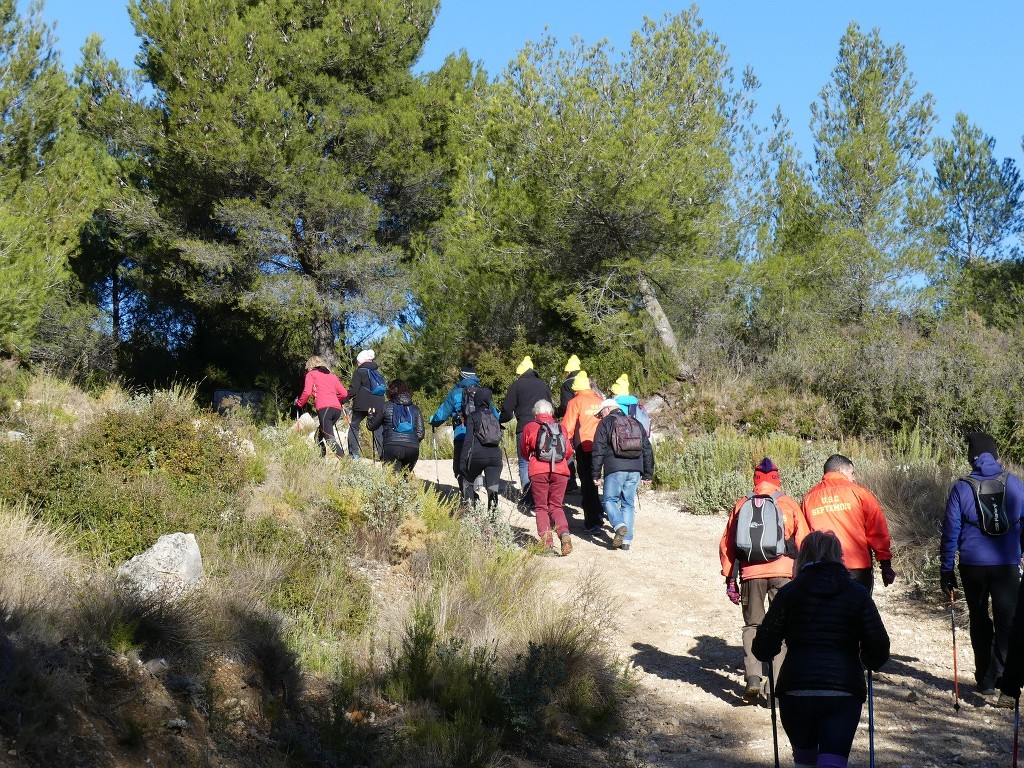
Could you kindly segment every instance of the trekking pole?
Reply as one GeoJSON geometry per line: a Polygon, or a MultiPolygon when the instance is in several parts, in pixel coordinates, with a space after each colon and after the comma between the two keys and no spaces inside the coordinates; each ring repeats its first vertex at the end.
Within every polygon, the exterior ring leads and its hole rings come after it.
{"type": "Polygon", "coordinates": [[[509,460],[507,451],[505,447],[504,439],[501,440],[502,453],[504,457],[510,476],[510,483],[514,491],[515,490],[516,484],[512,472],[511,465],[509,460]]]}
{"type": "Polygon", "coordinates": [[[866,672],[868,707],[868,723],[869,745],[869,764],[870,768],[875,768],[874,735],[873,696],[873,685],[872,672],[869,668],[866,672]]]}
{"type": "Polygon", "coordinates": [[[959,700],[958,677],[958,668],[956,638],[955,625],[955,614],[954,610],[955,590],[950,590],[950,607],[952,640],[953,656],[954,686],[954,708],[955,712],[959,712],[960,707],[959,700]]]}
{"type": "Polygon", "coordinates": [[[772,728],[773,734],[774,762],[775,768],[780,768],[776,711],[775,689],[774,680],[774,658],[768,662],[769,699],[770,698],[772,728]]]}
{"type": "Polygon", "coordinates": [[[1017,768],[1018,764],[1018,746],[1019,724],[1020,719],[1019,715],[1020,707],[1020,697],[1018,695],[1015,701],[1014,716],[1014,735],[1012,757],[1012,767],[1017,768]]]}
{"type": "Polygon", "coordinates": [[[439,477],[437,444],[436,439],[436,428],[432,426],[432,439],[433,453],[435,468],[435,483],[438,487],[440,484],[439,477]]]}

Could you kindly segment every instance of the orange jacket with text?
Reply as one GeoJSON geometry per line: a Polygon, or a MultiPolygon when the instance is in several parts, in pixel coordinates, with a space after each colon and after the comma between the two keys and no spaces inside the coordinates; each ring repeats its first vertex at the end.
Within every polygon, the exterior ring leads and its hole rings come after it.
{"type": "Polygon", "coordinates": [[[803,499],[802,507],[809,531],[833,531],[841,542],[845,564],[848,569],[872,568],[871,552],[878,561],[891,560],[891,541],[886,519],[879,503],[873,494],[864,487],[848,479],[841,472],[829,472],[824,475],[821,482],[810,490],[803,499]]]}
{"type": "Polygon", "coordinates": [[[594,437],[600,420],[597,415],[603,398],[591,389],[577,391],[575,396],[568,402],[565,414],[561,422],[575,449],[591,452],[594,437]]]}
{"type": "MultiPolygon", "coordinates": [[[[808,532],[799,502],[789,496],[784,494],[775,501],[778,508],[782,513],[786,541],[793,539],[797,550],[808,532]]],[[[792,578],[794,559],[784,555],[769,563],[740,564],[740,576],[742,580],[761,578],[792,578]]],[[[723,576],[731,577],[736,557],[736,526],[738,514],[746,499],[744,496],[737,501],[729,517],[719,548],[723,576]]],[[[753,490],[755,494],[768,496],[780,490],[780,486],[771,482],[763,481],[756,484],[753,490]]]]}

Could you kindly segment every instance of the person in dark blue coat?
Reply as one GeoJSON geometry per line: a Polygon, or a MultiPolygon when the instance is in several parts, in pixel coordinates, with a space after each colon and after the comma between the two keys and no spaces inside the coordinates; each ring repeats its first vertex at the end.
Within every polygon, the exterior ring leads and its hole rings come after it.
{"type": "Polygon", "coordinates": [[[435,428],[450,420],[453,427],[453,444],[454,448],[453,465],[453,472],[458,484],[461,474],[461,455],[466,433],[466,426],[463,421],[462,412],[463,394],[468,387],[480,387],[480,381],[474,368],[470,365],[464,365],[460,370],[460,379],[453,389],[448,393],[433,415],[429,419],[431,426],[435,428]]]}
{"type": "Polygon", "coordinates": [[[775,687],[782,723],[790,741],[796,768],[845,768],[867,693],[864,668],[875,672],[889,659],[890,640],[868,589],[852,579],[843,562],[842,546],[833,532],[815,531],[805,537],[794,565],[794,580],[779,589],[752,642],[754,657],[768,663],[778,655],[784,642],[788,650],[775,687]]]}
{"type": "MultiPolygon", "coordinates": [[[[948,595],[958,588],[954,566],[957,559],[970,619],[970,636],[975,662],[975,676],[978,692],[983,695],[994,694],[1005,666],[1020,582],[1022,515],[1024,511],[1024,484],[1016,475],[1006,474],[1003,502],[1008,524],[1008,531],[1001,535],[991,535],[982,530],[974,490],[965,479],[956,480],[949,494],[942,529],[940,553],[940,587],[948,595]]],[[[972,467],[971,477],[980,480],[998,478],[1005,473],[998,456],[995,440],[985,432],[967,434],[968,458],[972,467]]],[[[1013,707],[1013,699],[1002,694],[996,702],[997,706],[1013,707]]]]}

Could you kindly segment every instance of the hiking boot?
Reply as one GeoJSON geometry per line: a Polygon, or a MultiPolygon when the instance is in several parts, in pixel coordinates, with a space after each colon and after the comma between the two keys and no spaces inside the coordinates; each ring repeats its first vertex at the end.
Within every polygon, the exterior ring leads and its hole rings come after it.
{"type": "Polygon", "coordinates": [[[1014,709],[1016,705],[1016,699],[1003,693],[1000,693],[998,698],[994,705],[995,707],[1000,708],[1014,709]]]}
{"type": "Polygon", "coordinates": [[[624,543],[619,549],[621,551],[629,551],[630,549],[630,544],[628,544],[624,543]]]}
{"type": "Polygon", "coordinates": [[[623,547],[623,542],[625,537],[628,532],[628,528],[624,525],[620,525],[615,530],[615,534],[612,543],[612,548],[618,549],[623,547]]]}
{"type": "Polygon", "coordinates": [[[571,553],[573,548],[571,543],[570,534],[567,532],[561,535],[561,555],[566,556],[571,553]]]}
{"type": "Polygon", "coordinates": [[[747,703],[755,703],[761,696],[761,690],[762,680],[758,677],[750,677],[746,679],[746,687],[743,691],[743,700],[747,703]]]}

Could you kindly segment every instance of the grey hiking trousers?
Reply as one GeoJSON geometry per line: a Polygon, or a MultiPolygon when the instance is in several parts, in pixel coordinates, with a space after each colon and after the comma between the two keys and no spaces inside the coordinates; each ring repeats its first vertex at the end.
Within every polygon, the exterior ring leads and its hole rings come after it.
{"type": "MultiPolygon", "coordinates": [[[[756,578],[741,582],[741,602],[744,625],[742,632],[742,640],[744,652],[744,677],[748,685],[754,684],[751,678],[756,678],[758,682],[766,676],[764,664],[754,656],[751,649],[753,640],[766,612],[766,600],[769,605],[780,588],[792,580],[788,578],[756,578]]],[[[773,663],[775,679],[778,680],[778,673],[786,654],[786,647],[784,642],[773,663]]]]}

